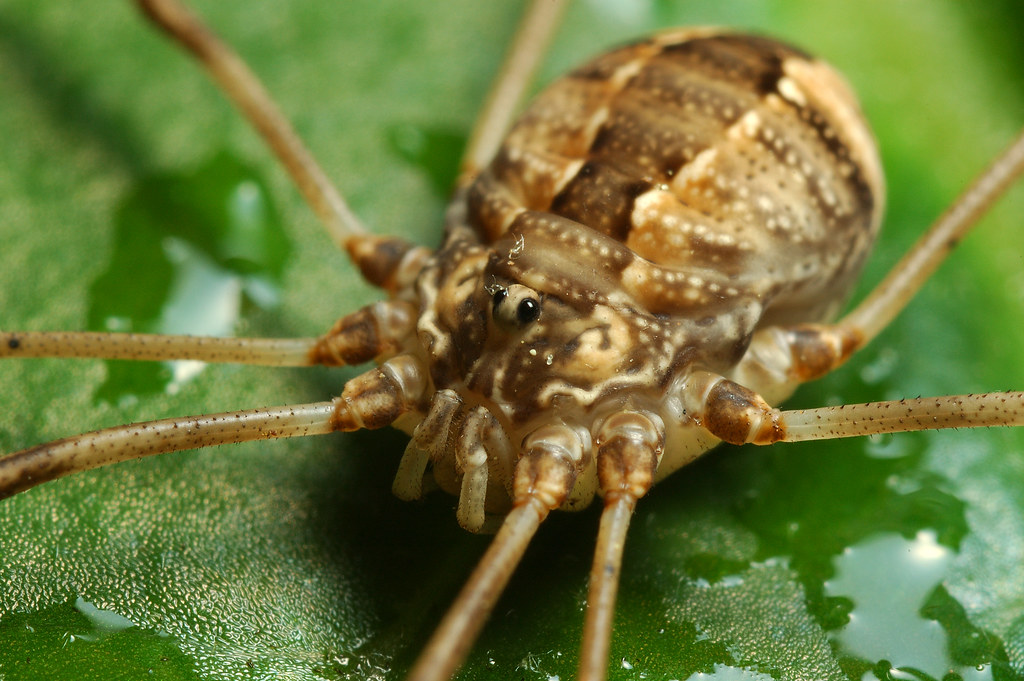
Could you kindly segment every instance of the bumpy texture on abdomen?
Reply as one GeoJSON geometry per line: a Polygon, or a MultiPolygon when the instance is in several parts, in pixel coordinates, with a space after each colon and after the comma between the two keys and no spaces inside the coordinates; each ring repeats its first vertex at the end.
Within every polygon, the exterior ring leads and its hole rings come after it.
{"type": "Polygon", "coordinates": [[[597,58],[546,89],[520,118],[493,161],[468,190],[468,221],[483,243],[495,242],[523,210],[551,212],[578,222],[622,242],[641,258],[692,277],[713,273],[760,300],[764,308],[761,324],[817,321],[835,313],[859,271],[879,225],[883,196],[881,173],[875,145],[846,86],[831,68],[788,46],[770,40],[699,29],[667,33],[597,58]]]}

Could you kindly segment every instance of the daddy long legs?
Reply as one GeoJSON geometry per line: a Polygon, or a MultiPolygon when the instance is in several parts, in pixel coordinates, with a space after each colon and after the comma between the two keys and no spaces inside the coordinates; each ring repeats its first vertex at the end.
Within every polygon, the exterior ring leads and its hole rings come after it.
{"type": "MultiPolygon", "coordinates": [[[[795,37],[792,39],[799,40],[799,38],[797,37],[795,37]]],[[[29,364],[33,364],[35,363],[31,363],[29,364]]],[[[805,40],[804,42],[806,42],[805,40]]],[[[590,51],[589,49],[588,51],[590,51]]],[[[26,443],[28,443],[27,441],[26,443]]],[[[862,89],[862,88],[861,87],[861,89],[862,89]]],[[[1001,386],[1000,385],[1000,387],[1001,387],[1001,386]]],[[[1008,387],[1009,387],[1009,386],[1008,385],[1008,387]]]]}

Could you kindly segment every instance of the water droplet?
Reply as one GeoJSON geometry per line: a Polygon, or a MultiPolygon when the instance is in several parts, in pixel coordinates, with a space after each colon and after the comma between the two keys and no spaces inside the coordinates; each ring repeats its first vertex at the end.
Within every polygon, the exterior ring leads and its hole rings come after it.
{"type": "Polygon", "coordinates": [[[861,379],[868,384],[874,385],[880,383],[891,375],[898,365],[898,353],[890,347],[884,347],[879,350],[877,355],[873,361],[863,367],[860,372],[861,379]]]}
{"type": "Polygon", "coordinates": [[[8,612],[0,621],[0,668],[14,677],[49,678],[63,678],[69,669],[87,668],[98,678],[133,678],[142,676],[155,669],[164,678],[194,678],[195,660],[182,652],[176,639],[163,631],[142,627],[120,613],[100,607],[79,596],[74,601],[30,612],[8,612]],[[111,655],[110,650],[132,650],[131,656],[111,655]],[[40,654],[60,650],[60,655],[40,654]],[[153,660],[160,660],[159,668],[154,667],[153,660]]]}
{"type": "Polygon", "coordinates": [[[911,541],[896,533],[883,534],[846,548],[834,561],[835,577],[825,583],[825,593],[830,596],[849,598],[855,604],[846,625],[831,635],[847,653],[866,660],[888,660],[892,669],[889,675],[892,679],[918,678],[904,675],[900,669],[913,667],[939,679],[956,666],[949,655],[946,633],[938,622],[921,616],[921,607],[946,574],[954,555],[951,549],[938,543],[936,532],[922,529],[911,541]]]}
{"type": "MultiPolygon", "coordinates": [[[[275,210],[253,172],[226,155],[220,155],[190,174],[170,173],[155,174],[141,181],[119,206],[112,253],[107,269],[90,285],[89,328],[117,331],[225,336],[232,334],[241,321],[245,301],[264,308],[277,304],[279,281],[291,249],[275,210]]],[[[125,396],[174,391],[206,367],[199,362],[152,363],[108,362],[108,378],[97,394],[98,400],[119,403],[125,396]]]]}

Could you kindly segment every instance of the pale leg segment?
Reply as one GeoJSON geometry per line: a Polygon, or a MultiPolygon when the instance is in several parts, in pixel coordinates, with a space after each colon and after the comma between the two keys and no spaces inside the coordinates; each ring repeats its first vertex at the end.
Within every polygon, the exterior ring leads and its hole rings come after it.
{"type": "Polygon", "coordinates": [[[408,681],[447,681],[464,660],[537,529],[551,509],[546,508],[535,498],[531,497],[510,511],[480,563],[436,630],[409,675],[408,681]]]}
{"type": "Polygon", "coordinates": [[[327,228],[333,239],[343,248],[350,237],[366,233],[366,229],[352,212],[266,91],[264,87],[239,56],[224,43],[191,12],[176,0],[135,0],[145,15],[203,63],[209,72],[236,106],[259,133],[285,166],[306,200],[327,228]]]}
{"type": "Polygon", "coordinates": [[[175,451],[255,440],[294,437],[327,433],[335,429],[330,425],[336,407],[331,401],[312,404],[266,408],[189,417],[166,419],[109,428],[59,440],[10,454],[0,459],[0,500],[40,484],[74,473],[109,464],[175,451]]]}
{"type": "Polygon", "coordinates": [[[460,186],[469,182],[492,158],[498,149],[539,64],[568,4],[568,0],[533,0],[520,23],[514,40],[474,127],[462,159],[459,182],[460,186]]]}
{"type": "Polygon", "coordinates": [[[0,336],[0,358],[84,358],[149,361],[194,360],[212,363],[234,363],[269,366],[307,366],[312,364],[311,355],[319,340],[314,338],[278,339],[206,337],[199,336],[90,332],[2,332],[0,336]]]}
{"type": "Polygon", "coordinates": [[[231,363],[268,366],[343,366],[360,364],[382,356],[398,355],[403,341],[413,334],[416,315],[415,307],[406,301],[385,301],[372,304],[340,319],[329,332],[318,338],[277,339],[96,332],[0,332],[0,358],[82,358],[142,361],[194,360],[212,363],[231,363]]]}
{"type": "Polygon", "coordinates": [[[861,347],[878,335],[906,305],[940,264],[999,197],[1024,173],[1024,130],[1009,147],[980,174],[957,200],[930,228],[895,266],[869,296],[837,323],[837,327],[859,337],[861,347]]]}
{"type": "Polygon", "coordinates": [[[590,572],[586,611],[580,656],[578,677],[579,681],[604,681],[609,664],[610,642],[626,535],[637,500],[630,495],[620,495],[605,499],[605,505],[601,515],[593,564],[590,572]]]}
{"type": "Polygon", "coordinates": [[[782,440],[789,442],[840,438],[874,434],[938,429],[1006,426],[1015,427],[1024,426],[1024,392],[998,392],[981,394],[908,399],[779,412],[784,434],[782,440]]]}
{"type": "Polygon", "coordinates": [[[247,441],[295,437],[386,426],[419,404],[426,385],[424,373],[416,361],[407,356],[399,356],[349,381],[341,396],[332,401],[290,406],[271,407],[206,415],[166,419],[109,428],[58,440],[0,457],[0,499],[63,476],[109,464],[170,452],[247,441]]]}

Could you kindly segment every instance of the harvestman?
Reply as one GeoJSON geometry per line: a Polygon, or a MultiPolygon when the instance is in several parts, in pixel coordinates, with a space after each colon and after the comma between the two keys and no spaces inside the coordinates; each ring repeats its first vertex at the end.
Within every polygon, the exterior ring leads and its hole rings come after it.
{"type": "MultiPolygon", "coordinates": [[[[604,679],[624,537],[635,502],[659,479],[720,441],[763,444],[915,430],[1024,424],[1024,393],[988,393],[788,411],[771,408],[802,382],[821,376],[845,362],[888,324],[995,199],[1024,171],[1024,135],[1018,138],[923,237],[865,300],[836,323],[826,323],[862,262],[877,225],[882,183],[873,146],[851,98],[828,67],[772,41],[700,29],[666,33],[601,58],[575,74],[578,81],[587,80],[606,97],[571,131],[554,104],[591,104],[575,80],[559,81],[503,143],[513,110],[556,23],[561,5],[539,0],[530,9],[466,152],[443,247],[435,253],[395,239],[369,235],[325,177],[246,66],[175,0],[138,0],[148,15],[199,58],[276,152],[317,214],[370,282],[388,291],[392,297],[345,317],[319,339],[237,339],[92,333],[8,332],[1,335],[0,356],[160,360],[179,359],[283,366],[359,364],[376,358],[381,365],[351,380],[334,401],[156,421],[102,430],[19,451],[0,459],[0,498],[70,473],[142,456],[218,444],[396,425],[414,434],[395,479],[396,495],[417,498],[429,463],[441,487],[459,495],[458,520],[471,531],[485,528],[488,512],[506,515],[493,542],[409,675],[417,681],[448,679],[462,661],[533,534],[551,509],[584,506],[597,492],[604,500],[585,623],[579,678],[604,679]],[[625,234],[610,218],[623,187],[600,161],[603,150],[640,165],[678,141],[651,148],[642,134],[608,142],[624,108],[617,95],[658,71],[662,59],[695,58],[699,77],[739,54],[739,67],[724,72],[737,90],[759,88],[747,113],[714,102],[707,111],[730,121],[723,149],[774,148],[782,167],[801,177],[800,187],[814,187],[821,212],[839,220],[864,210],[842,259],[822,245],[821,273],[809,264],[807,279],[769,269],[750,278],[663,264],[630,235],[691,182],[712,182],[721,149],[680,150],[681,170],[631,183],[625,234]],[[813,129],[837,166],[831,186],[817,176],[827,171],[789,152],[802,147],[767,135],[774,113],[797,136],[813,129]],[[557,142],[585,140],[582,159],[552,170],[516,145],[537,131],[557,142]],[[541,209],[513,204],[505,190],[523,177],[522,194],[541,193],[556,174],[560,182],[541,209]],[[592,230],[581,226],[597,186],[608,202],[592,230]],[[777,300],[798,300],[806,317],[793,320],[777,300]],[[800,300],[806,289],[825,281],[824,300],[800,300]],[[845,183],[857,186],[848,198],[830,194],[845,183]],[[617,350],[636,366],[615,369],[617,350]],[[567,266],[567,250],[586,267],[567,266]]],[[[701,242],[708,263],[743,250],[743,238],[726,228],[701,242]]]]}

